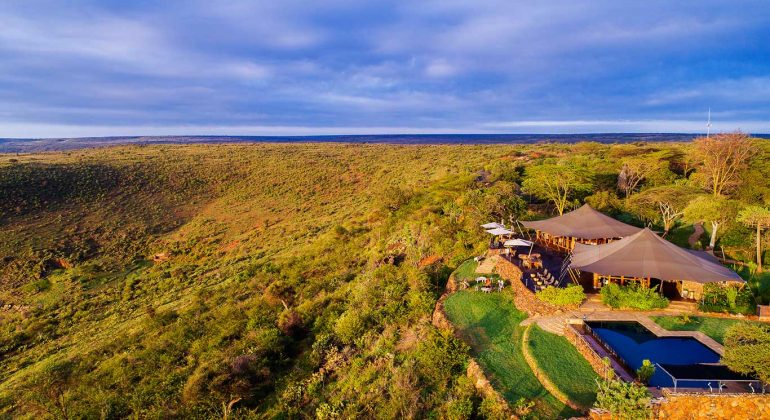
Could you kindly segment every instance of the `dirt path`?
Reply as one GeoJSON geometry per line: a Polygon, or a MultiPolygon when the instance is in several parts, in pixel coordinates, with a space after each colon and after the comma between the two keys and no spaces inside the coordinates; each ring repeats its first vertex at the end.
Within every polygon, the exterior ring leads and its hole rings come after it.
{"type": "Polygon", "coordinates": [[[691,248],[695,249],[698,241],[705,231],[702,222],[694,224],[694,232],[690,235],[688,239],[688,243],[691,248]]]}

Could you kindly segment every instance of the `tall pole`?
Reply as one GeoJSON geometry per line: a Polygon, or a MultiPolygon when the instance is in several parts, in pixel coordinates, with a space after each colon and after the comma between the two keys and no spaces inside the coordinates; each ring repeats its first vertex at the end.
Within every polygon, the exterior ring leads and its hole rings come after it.
{"type": "Polygon", "coordinates": [[[707,132],[707,138],[710,137],[711,120],[710,113],[710,106],[708,109],[707,132]]]}

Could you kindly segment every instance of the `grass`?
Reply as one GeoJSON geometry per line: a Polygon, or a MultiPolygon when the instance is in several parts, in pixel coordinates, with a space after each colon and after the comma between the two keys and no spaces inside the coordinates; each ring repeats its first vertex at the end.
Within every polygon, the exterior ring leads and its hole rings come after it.
{"type": "Polygon", "coordinates": [[[721,344],[724,344],[724,337],[727,330],[732,326],[742,322],[753,322],[731,319],[708,317],[702,317],[692,316],[689,323],[684,323],[681,317],[675,316],[656,316],[651,318],[664,329],[675,331],[699,331],[714,339],[721,344]]]}
{"type": "Polygon", "coordinates": [[[461,291],[450,296],[445,303],[445,309],[448,317],[460,331],[462,336],[471,347],[479,363],[490,378],[494,386],[509,402],[514,403],[522,398],[535,402],[536,417],[541,418],[567,417],[578,414],[560,402],[544,389],[532,372],[525,360],[521,350],[521,341],[524,328],[518,324],[526,318],[526,314],[516,309],[508,296],[503,293],[486,294],[467,291],[461,291]]]}
{"type": "Polygon", "coordinates": [[[545,331],[535,325],[530,332],[530,346],[532,355],[537,361],[538,365],[550,379],[557,388],[567,395],[569,399],[582,405],[588,407],[592,406],[596,397],[596,381],[597,375],[589,364],[571,343],[564,338],[545,331]]]}
{"type": "Polygon", "coordinates": [[[454,273],[458,282],[464,279],[471,279],[476,277],[475,273],[478,263],[472,259],[468,259],[458,266],[454,273]]]}

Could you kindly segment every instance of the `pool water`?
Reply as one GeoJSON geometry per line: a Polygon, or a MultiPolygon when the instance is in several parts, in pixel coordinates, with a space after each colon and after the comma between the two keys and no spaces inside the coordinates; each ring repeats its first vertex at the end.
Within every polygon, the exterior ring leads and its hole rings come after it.
{"type": "MultiPolygon", "coordinates": [[[[641,366],[644,359],[649,359],[653,364],[658,363],[666,365],[693,366],[702,363],[717,363],[720,359],[719,355],[696,339],[688,337],[658,337],[642,325],[636,322],[606,321],[590,321],[586,323],[600,339],[624,361],[627,366],[635,371],[641,366]]],[[[656,370],[650,382],[651,386],[669,387],[674,385],[672,378],[656,366],[656,370]]],[[[706,382],[678,381],[678,386],[695,387],[706,387],[706,382]]]]}

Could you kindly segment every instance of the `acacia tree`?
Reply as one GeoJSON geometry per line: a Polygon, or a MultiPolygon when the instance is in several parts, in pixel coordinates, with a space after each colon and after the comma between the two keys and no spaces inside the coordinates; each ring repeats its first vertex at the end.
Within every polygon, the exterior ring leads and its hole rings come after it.
{"type": "Polygon", "coordinates": [[[662,159],[663,155],[659,153],[654,153],[625,159],[619,175],[617,183],[618,189],[622,191],[627,199],[639,186],[640,183],[656,172],[660,172],[668,169],[669,162],[662,159]]]}
{"type": "Polygon", "coordinates": [[[720,196],[714,197],[700,196],[691,201],[685,209],[684,213],[686,217],[694,222],[701,221],[708,221],[711,225],[711,233],[710,237],[709,248],[714,248],[719,230],[718,229],[734,219],[737,205],[735,201],[726,199],[720,196]]]}
{"type": "Polygon", "coordinates": [[[756,227],[756,251],[757,271],[762,272],[761,232],[765,228],[770,227],[770,210],[759,206],[749,206],[739,212],[738,217],[738,221],[751,227],[756,227]]]}
{"type": "Polygon", "coordinates": [[[725,335],[725,351],[722,362],[732,370],[745,375],[755,375],[765,383],[770,382],[770,346],[770,326],[753,323],[739,323],[729,329],[725,335]]]}
{"type": "Polygon", "coordinates": [[[746,168],[755,148],[753,143],[747,134],[738,132],[727,134],[719,134],[705,138],[699,138],[694,141],[694,151],[695,157],[700,164],[696,174],[704,187],[715,197],[722,195],[728,190],[738,184],[740,180],[741,172],[746,168]]]}
{"type": "Polygon", "coordinates": [[[697,189],[681,185],[669,185],[648,189],[635,195],[626,203],[627,209],[636,214],[641,218],[650,220],[659,218],[663,226],[664,232],[664,236],[673,228],[675,223],[684,215],[684,209],[691,199],[698,193],[697,189]]]}
{"type": "Polygon", "coordinates": [[[547,201],[553,204],[560,215],[576,199],[580,196],[590,193],[593,187],[593,173],[586,168],[578,165],[564,163],[560,164],[547,164],[526,168],[526,178],[522,184],[522,190],[526,193],[547,201]]]}

